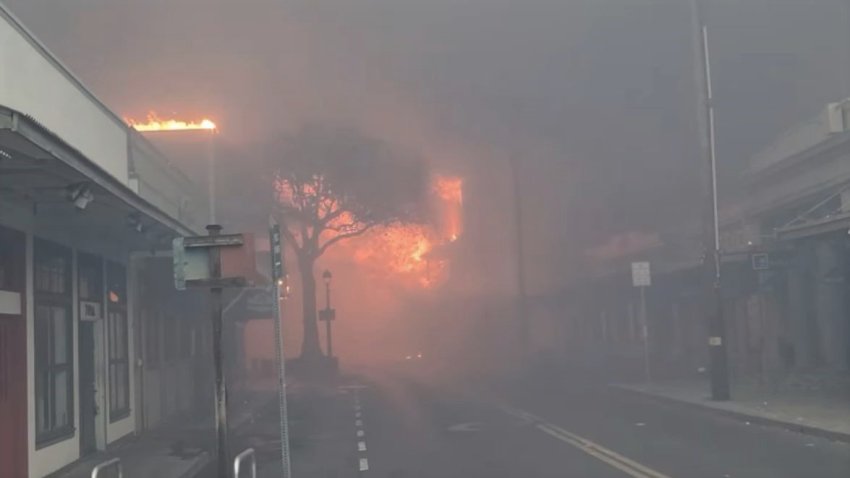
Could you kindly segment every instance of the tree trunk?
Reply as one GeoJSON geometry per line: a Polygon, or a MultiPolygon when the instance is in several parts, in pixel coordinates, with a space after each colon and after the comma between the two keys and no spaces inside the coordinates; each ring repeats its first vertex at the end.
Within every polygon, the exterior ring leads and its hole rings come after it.
{"type": "Polygon", "coordinates": [[[317,318],[316,295],[316,285],[313,268],[314,264],[314,259],[308,257],[298,259],[302,286],[303,341],[302,340],[301,357],[307,360],[320,358],[322,354],[319,342],[317,318]]]}

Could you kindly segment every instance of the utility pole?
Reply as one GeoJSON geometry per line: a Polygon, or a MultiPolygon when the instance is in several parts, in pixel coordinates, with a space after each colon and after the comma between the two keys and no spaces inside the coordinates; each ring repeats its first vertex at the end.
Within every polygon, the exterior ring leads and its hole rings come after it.
{"type": "Polygon", "coordinates": [[[646,288],[652,285],[650,262],[633,262],[631,266],[633,286],[639,288],[640,292],[640,321],[641,333],[644,351],[644,365],[645,377],[647,384],[652,381],[651,367],[650,346],[650,339],[646,300],[646,288]]]}
{"type": "Polygon", "coordinates": [[[707,308],[708,342],[709,349],[711,396],[713,400],[720,401],[730,400],[730,390],[725,328],[723,313],[722,282],[722,257],[718,211],[717,178],[717,170],[715,146],[715,123],[707,29],[701,18],[698,0],[692,0],[692,18],[694,38],[695,77],[698,95],[698,122],[700,131],[701,161],[703,165],[705,189],[707,193],[707,197],[704,225],[704,247],[711,250],[705,250],[704,263],[707,277],[711,282],[711,305],[707,308]]]}
{"type": "Polygon", "coordinates": [[[527,313],[527,298],[524,261],[524,252],[521,187],[519,179],[519,173],[515,155],[510,155],[509,162],[513,188],[514,210],[515,244],[516,275],[518,298],[518,307],[517,307],[522,358],[527,360],[529,349],[529,319],[527,313]]]}
{"type": "Polygon", "coordinates": [[[270,218],[269,230],[270,236],[270,246],[272,273],[272,290],[276,360],[277,358],[278,380],[279,424],[282,478],[291,478],[291,471],[286,384],[285,359],[282,331],[281,296],[286,293],[286,273],[284,261],[284,248],[279,224],[270,218]]]}
{"type": "MultiPolygon", "coordinates": [[[[223,320],[222,287],[211,287],[211,308],[213,355],[215,378],[215,408],[217,443],[217,477],[222,478],[227,478],[229,474],[228,423],[227,414],[227,389],[223,366],[222,336],[223,320]]],[[[210,275],[213,280],[222,278],[220,250],[216,247],[209,249],[210,265],[210,275]]],[[[209,236],[218,236],[223,228],[219,225],[211,224],[206,227],[209,236]]]]}
{"type": "Polygon", "coordinates": [[[646,287],[644,286],[639,287],[640,291],[641,322],[644,352],[644,365],[645,379],[647,383],[651,383],[652,379],[650,353],[649,333],[647,309],[646,302],[646,287]]]}

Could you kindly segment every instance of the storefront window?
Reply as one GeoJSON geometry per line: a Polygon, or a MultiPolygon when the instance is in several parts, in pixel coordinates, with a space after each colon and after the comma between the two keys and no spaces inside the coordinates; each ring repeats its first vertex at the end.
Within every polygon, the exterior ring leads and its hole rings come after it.
{"type": "Polygon", "coordinates": [[[113,422],[129,416],[130,411],[128,326],[127,313],[127,300],[126,271],[125,267],[115,263],[107,263],[108,304],[107,302],[109,373],[109,420],[113,422]]]}
{"type": "Polygon", "coordinates": [[[34,315],[36,418],[36,440],[39,445],[44,445],[73,435],[73,366],[71,274],[71,253],[70,249],[36,238],[34,254],[35,309],[34,315]]]}

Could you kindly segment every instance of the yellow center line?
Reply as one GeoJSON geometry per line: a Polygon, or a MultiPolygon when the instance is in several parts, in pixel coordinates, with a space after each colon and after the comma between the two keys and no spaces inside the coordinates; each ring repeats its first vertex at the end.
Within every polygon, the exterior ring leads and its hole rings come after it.
{"type": "Polygon", "coordinates": [[[531,422],[535,423],[536,428],[561,441],[571,445],[585,453],[635,478],[670,478],[667,476],[585,438],[581,437],[562,428],[537,417],[527,412],[509,407],[502,407],[507,413],[531,422]]]}

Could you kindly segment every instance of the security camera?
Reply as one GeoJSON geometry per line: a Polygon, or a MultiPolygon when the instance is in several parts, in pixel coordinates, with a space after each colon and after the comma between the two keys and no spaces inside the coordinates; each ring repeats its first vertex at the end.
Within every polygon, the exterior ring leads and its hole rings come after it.
{"type": "Polygon", "coordinates": [[[68,200],[73,203],[76,208],[83,210],[95,199],[91,189],[87,183],[77,183],[79,184],[72,185],[68,187],[67,192],[68,200]]]}

